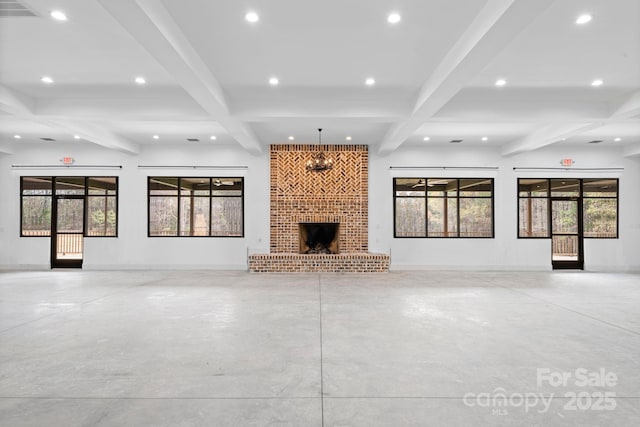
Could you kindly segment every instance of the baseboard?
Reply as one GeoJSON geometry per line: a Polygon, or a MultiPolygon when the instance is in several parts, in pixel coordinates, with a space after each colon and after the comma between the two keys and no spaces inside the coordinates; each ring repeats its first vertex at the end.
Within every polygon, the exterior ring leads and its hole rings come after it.
{"type": "Polygon", "coordinates": [[[640,265],[634,266],[621,266],[599,265],[585,265],[585,271],[592,272],[615,273],[635,273],[640,272],[640,265]]]}
{"type": "Polygon", "coordinates": [[[0,271],[38,271],[47,270],[47,271],[51,270],[51,266],[48,264],[17,264],[15,265],[0,265],[0,271]]]}
{"type": "Polygon", "coordinates": [[[516,266],[504,265],[466,265],[462,266],[458,265],[420,265],[398,264],[391,263],[390,271],[516,271],[529,272],[552,271],[551,265],[547,266],[515,265],[516,266]]]}
{"type": "MultiPolygon", "coordinates": [[[[440,265],[425,265],[391,264],[389,268],[390,271],[516,271],[529,272],[552,271],[552,267],[523,265],[519,266],[462,266],[440,265]]],[[[102,270],[156,270],[160,271],[171,270],[213,270],[248,271],[247,265],[166,265],[88,265],[84,264],[83,270],[93,271],[102,270]]],[[[584,271],[591,272],[616,273],[640,273],[640,265],[626,266],[617,266],[595,265],[593,266],[586,266],[584,271]]],[[[16,265],[0,265],[0,272],[17,271],[51,271],[50,264],[18,264],[16,265]]]]}
{"type": "Polygon", "coordinates": [[[122,271],[131,270],[152,270],[159,271],[182,270],[220,270],[247,271],[248,269],[247,264],[233,265],[192,264],[183,265],[165,264],[136,264],[128,265],[118,264],[114,265],[104,264],[83,264],[83,270],[91,271],[106,270],[118,270],[122,271]]]}

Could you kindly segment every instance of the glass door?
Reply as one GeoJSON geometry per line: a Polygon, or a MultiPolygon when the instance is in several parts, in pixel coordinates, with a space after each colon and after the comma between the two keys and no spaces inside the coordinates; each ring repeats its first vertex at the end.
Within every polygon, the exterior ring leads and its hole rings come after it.
{"type": "Polygon", "coordinates": [[[84,215],[84,196],[60,195],[54,197],[54,201],[52,209],[51,252],[51,268],[81,268],[83,260],[84,215]]]}
{"type": "Polygon", "coordinates": [[[582,208],[580,198],[558,198],[551,200],[552,246],[552,265],[554,269],[584,269],[583,243],[582,216],[582,208]]]}

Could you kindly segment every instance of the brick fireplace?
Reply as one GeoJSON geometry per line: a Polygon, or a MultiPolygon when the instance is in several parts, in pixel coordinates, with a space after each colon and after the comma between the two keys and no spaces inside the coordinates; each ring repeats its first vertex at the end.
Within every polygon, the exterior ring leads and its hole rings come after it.
{"type": "Polygon", "coordinates": [[[315,145],[288,145],[271,145],[270,153],[270,254],[249,255],[249,271],[271,272],[320,271],[379,272],[388,271],[389,259],[387,255],[368,253],[368,145],[322,145],[322,151],[335,162],[333,169],[321,172],[306,171],[305,164],[317,149],[315,145]],[[305,224],[333,224],[336,232],[335,241],[329,243],[328,251],[308,250],[302,240],[307,238],[308,230],[301,231],[305,224]]]}

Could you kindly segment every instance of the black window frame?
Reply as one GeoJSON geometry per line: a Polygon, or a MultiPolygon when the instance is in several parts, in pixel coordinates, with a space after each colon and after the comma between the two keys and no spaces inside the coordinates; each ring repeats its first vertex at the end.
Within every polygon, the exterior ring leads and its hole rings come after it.
{"type": "Polygon", "coordinates": [[[31,237],[37,238],[40,237],[51,238],[52,218],[49,218],[49,233],[40,235],[32,234],[24,234],[24,198],[39,197],[48,197],[50,200],[50,213],[52,210],[54,181],[55,177],[49,176],[20,176],[19,194],[20,202],[20,214],[19,218],[20,224],[19,223],[20,237],[32,238],[31,237]],[[24,195],[24,184],[25,178],[36,179],[49,179],[50,191],[48,195],[24,195]]]}
{"type": "Polygon", "coordinates": [[[213,177],[203,176],[147,176],[147,237],[152,238],[245,238],[245,182],[244,177],[239,176],[227,177],[217,176],[213,177]],[[224,235],[212,234],[212,222],[213,208],[212,210],[213,198],[234,197],[241,199],[241,210],[242,226],[240,235],[224,235]],[[188,197],[209,198],[208,235],[180,235],[180,227],[181,198],[188,197]],[[176,235],[163,235],[151,234],[151,199],[154,197],[175,197],[177,200],[177,212],[176,235]],[[209,180],[209,195],[192,195],[190,196],[182,195],[181,179],[190,179],[209,180]],[[176,195],[151,195],[151,181],[155,179],[162,180],[173,179],[177,179],[177,184],[176,195]],[[224,180],[239,180],[240,185],[239,188],[241,194],[237,196],[214,194],[215,191],[220,189],[214,184],[216,181],[221,182],[224,180]]]}
{"type": "Polygon", "coordinates": [[[495,178],[491,177],[394,177],[392,185],[393,197],[393,228],[394,238],[405,239],[495,239],[495,178]],[[491,199],[491,234],[486,236],[473,236],[461,235],[460,226],[460,199],[491,199]],[[424,197],[425,207],[425,228],[425,236],[399,236],[397,230],[397,199],[408,198],[420,198],[424,197]],[[446,235],[430,235],[428,222],[429,212],[429,199],[443,199],[445,200],[456,199],[456,227],[454,232],[445,231],[446,235]],[[461,196],[460,183],[463,180],[475,180],[490,181],[490,196],[461,196]],[[426,183],[430,180],[439,180],[456,181],[456,192],[455,196],[447,196],[445,190],[445,195],[441,196],[429,196],[426,183]],[[425,183],[424,196],[398,196],[398,180],[416,180],[425,183]]]}
{"type": "Polygon", "coordinates": [[[619,197],[620,191],[620,179],[607,177],[599,178],[578,178],[568,177],[560,178],[518,177],[516,184],[517,199],[516,203],[517,217],[517,239],[552,239],[551,226],[551,199],[565,198],[577,198],[583,207],[582,218],[584,224],[585,215],[584,200],[599,199],[616,200],[616,231],[615,236],[588,236],[583,230],[583,239],[619,239],[620,230],[619,229],[619,215],[620,201],[619,197]],[[530,198],[543,199],[547,199],[547,236],[521,236],[520,229],[520,201],[523,199],[532,199],[530,198]],[[585,196],[584,185],[584,181],[610,180],[615,181],[616,185],[615,197],[595,196],[585,196]],[[570,195],[564,196],[552,195],[551,181],[560,179],[573,180],[579,181],[579,190],[577,195],[570,195]],[[547,195],[542,197],[521,196],[520,193],[521,180],[531,180],[546,181],[547,195]]]}
{"type": "MultiPolygon", "coordinates": [[[[119,230],[119,176],[99,176],[93,175],[85,177],[85,228],[84,237],[89,238],[117,238],[119,230]],[[111,198],[115,198],[115,211],[116,215],[115,228],[115,235],[89,235],[89,226],[88,222],[89,214],[89,198],[99,198],[103,197],[106,199],[111,198]],[[115,193],[112,195],[107,194],[103,195],[91,195],[89,189],[89,180],[96,178],[115,178],[115,193]]],[[[105,213],[105,223],[107,220],[105,211],[105,213]]]]}
{"type": "Polygon", "coordinates": [[[20,227],[20,237],[41,237],[50,238],[53,224],[50,224],[49,233],[41,235],[24,234],[24,228],[23,217],[24,213],[23,198],[27,197],[50,197],[52,206],[55,196],[63,197],[63,194],[56,195],[56,184],[57,180],[71,178],[84,180],[84,187],[83,194],[78,196],[83,197],[84,220],[83,229],[83,238],[117,238],[119,227],[119,176],[104,176],[100,175],[82,176],[41,176],[25,175],[20,177],[19,193],[20,201],[20,227]],[[115,210],[116,214],[115,231],[115,235],[89,235],[88,230],[88,197],[102,197],[94,195],[90,196],[88,184],[89,180],[96,178],[115,178],[115,194],[111,195],[106,195],[103,197],[110,197],[115,199],[115,210]],[[50,179],[50,194],[46,195],[24,195],[24,182],[25,178],[46,179],[50,179]]]}
{"type": "Polygon", "coordinates": [[[518,178],[516,182],[516,188],[517,196],[516,205],[517,222],[516,220],[517,232],[517,237],[520,239],[550,239],[552,238],[550,225],[552,220],[551,217],[551,197],[550,178],[518,178]],[[523,198],[524,200],[535,199],[546,200],[547,205],[546,210],[547,224],[546,235],[542,236],[521,236],[520,231],[520,202],[523,198]],[[546,196],[520,196],[520,180],[529,180],[546,181],[546,196]]]}

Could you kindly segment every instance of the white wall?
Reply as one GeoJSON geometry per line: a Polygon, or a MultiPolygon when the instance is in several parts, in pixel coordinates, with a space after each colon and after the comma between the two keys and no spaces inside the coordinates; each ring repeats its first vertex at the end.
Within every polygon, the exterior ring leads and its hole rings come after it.
{"type": "Polygon", "coordinates": [[[63,176],[119,175],[118,238],[85,238],[84,269],[114,268],[191,268],[246,269],[247,252],[269,251],[269,212],[268,155],[254,156],[237,147],[201,145],[153,147],[136,156],[92,146],[48,146],[41,144],[22,149],[16,154],[0,157],[0,192],[3,202],[0,220],[0,266],[7,268],[49,268],[49,238],[20,238],[20,220],[19,177],[24,175],[63,176]],[[147,199],[146,176],[245,176],[245,238],[147,238],[147,199]],[[123,165],[122,170],[74,169],[13,169],[11,164],[58,164],[63,156],[74,156],[77,165],[123,165]],[[246,166],[248,169],[224,170],[200,169],[139,169],[138,165],[193,165],[246,166]]]}
{"type": "Polygon", "coordinates": [[[476,269],[499,270],[551,270],[551,241],[547,239],[517,239],[517,177],[573,177],[577,178],[610,177],[620,178],[619,239],[585,239],[585,269],[619,271],[640,270],[640,183],[640,162],[622,157],[622,149],[599,147],[552,147],[509,157],[500,156],[498,149],[474,149],[458,146],[436,148],[404,147],[387,156],[377,156],[374,152],[370,154],[370,202],[369,233],[370,251],[391,253],[391,269],[476,269]],[[495,239],[393,239],[393,200],[392,177],[495,177],[495,239]],[[559,168],[561,159],[572,157],[575,161],[572,171],[520,171],[513,168],[559,168]],[[496,167],[497,170],[422,170],[417,167],[496,167]],[[577,168],[622,168],[625,170],[610,172],[578,171],[577,168]],[[412,169],[397,170],[389,167],[416,167],[412,169]]]}
{"type": "MultiPolygon", "coordinates": [[[[186,268],[245,269],[247,253],[267,253],[269,249],[269,157],[267,152],[256,157],[235,146],[194,145],[180,146],[154,146],[138,155],[130,155],[92,145],[57,145],[35,144],[26,146],[12,155],[0,155],[0,268],[49,268],[49,238],[20,238],[19,176],[24,175],[119,175],[119,236],[115,238],[85,238],[85,268],[186,268]],[[150,175],[185,176],[245,176],[245,238],[147,238],[147,200],[146,177],[150,175]],[[54,170],[20,170],[11,168],[12,164],[58,164],[62,156],[73,156],[78,164],[123,165],[121,170],[62,169],[54,170]],[[137,165],[203,165],[248,166],[239,170],[173,169],[139,169],[137,165]]],[[[371,252],[391,253],[392,269],[446,269],[551,270],[550,239],[517,239],[517,177],[620,177],[620,239],[585,239],[585,269],[590,270],[628,271],[640,269],[640,162],[623,157],[621,150],[602,147],[549,148],[506,158],[493,149],[449,146],[440,148],[404,147],[388,156],[380,156],[371,147],[369,174],[369,246],[371,252]],[[495,177],[495,239],[393,239],[392,177],[495,177]],[[563,157],[572,157],[576,162],[574,168],[623,167],[623,172],[532,172],[514,171],[513,167],[559,167],[563,157]],[[392,170],[389,166],[496,166],[499,170],[392,170]]]]}

